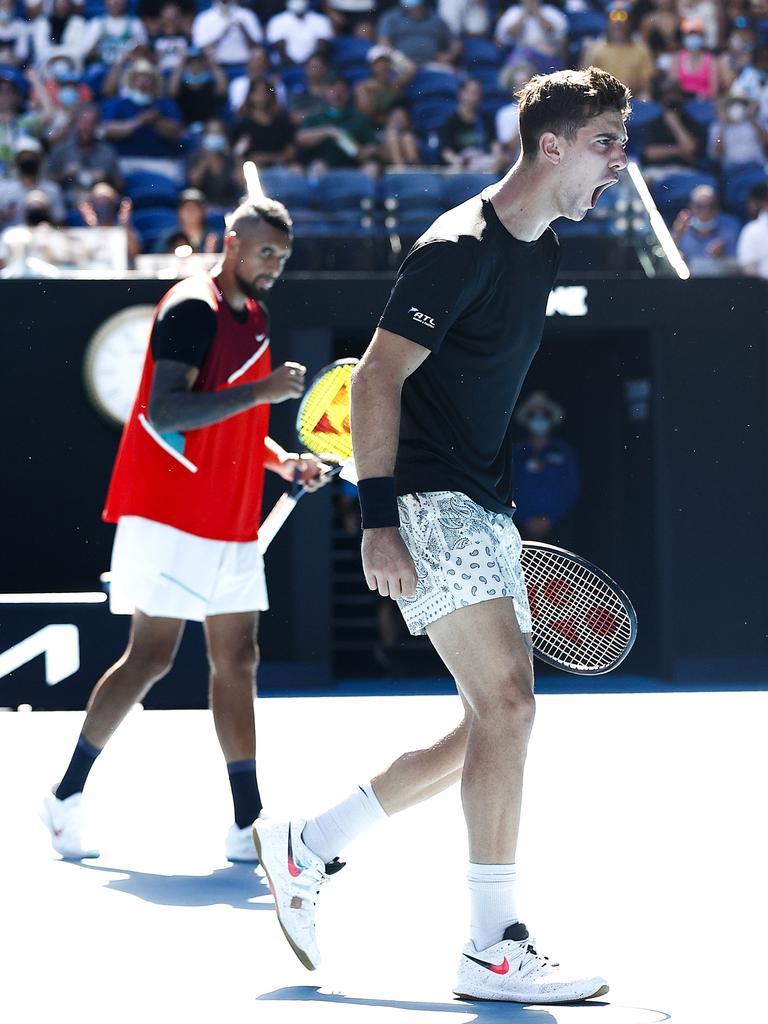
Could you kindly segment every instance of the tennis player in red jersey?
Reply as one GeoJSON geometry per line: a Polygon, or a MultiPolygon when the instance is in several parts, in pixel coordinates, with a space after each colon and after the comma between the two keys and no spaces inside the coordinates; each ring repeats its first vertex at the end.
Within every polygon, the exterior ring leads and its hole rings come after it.
{"type": "Polygon", "coordinates": [[[250,827],[262,809],[255,764],[254,683],[258,657],[257,636],[259,613],[268,607],[263,561],[257,541],[265,467],[292,481],[297,471],[310,490],[321,486],[319,461],[287,452],[268,435],[269,405],[300,397],[304,390],[305,367],[289,361],[272,370],[268,314],[263,300],[282,271],[291,251],[292,223],[286,207],[267,198],[241,205],[229,219],[222,264],[211,274],[190,278],[173,285],[157,306],[137,397],[121,439],[103,517],[117,524],[112,557],[111,610],[133,612],[130,637],[125,653],[103,676],[92,693],[82,731],[66,773],[43,804],[41,815],[51,833],[54,849],[66,858],[98,857],[98,851],[83,843],[81,793],[96,758],[129,710],[171,667],[187,620],[203,622],[210,667],[210,703],[232,790],[235,820],[226,838],[226,854],[231,861],[256,861],[250,827]]]}

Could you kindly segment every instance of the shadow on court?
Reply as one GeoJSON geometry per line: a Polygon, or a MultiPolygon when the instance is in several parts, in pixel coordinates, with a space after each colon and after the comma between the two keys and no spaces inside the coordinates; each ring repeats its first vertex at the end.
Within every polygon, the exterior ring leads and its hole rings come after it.
{"type": "Polygon", "coordinates": [[[621,1006],[598,1000],[547,1007],[498,1002],[472,1002],[455,999],[449,1002],[426,1002],[346,996],[340,993],[322,992],[317,986],[291,986],[257,996],[257,1001],[275,1001],[329,1003],[341,1006],[398,1009],[404,1011],[421,1011],[431,1013],[445,1013],[449,1022],[451,1014],[461,1014],[466,1020],[472,1013],[471,1022],[482,1024],[508,1024],[513,1021],[522,1024],[599,1024],[656,1024],[673,1019],[665,1012],[645,1008],[621,1006]]]}
{"type": "Polygon", "coordinates": [[[252,903],[253,898],[271,896],[269,888],[251,865],[232,864],[225,868],[217,869],[207,875],[172,875],[149,873],[123,868],[83,862],[78,865],[84,871],[118,874],[127,876],[110,880],[104,888],[129,894],[145,901],[164,906],[204,907],[219,905],[227,905],[237,909],[274,911],[272,900],[266,903],[252,903]]]}

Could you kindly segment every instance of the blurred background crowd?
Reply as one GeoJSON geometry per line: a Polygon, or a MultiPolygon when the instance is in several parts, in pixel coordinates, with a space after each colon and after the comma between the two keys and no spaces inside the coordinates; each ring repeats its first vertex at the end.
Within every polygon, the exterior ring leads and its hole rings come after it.
{"type": "Polygon", "coordinates": [[[222,244],[223,214],[243,194],[242,162],[254,159],[274,191],[296,214],[298,232],[341,235],[387,227],[387,211],[403,191],[404,174],[417,175],[414,223],[427,220],[455,196],[434,193],[435,174],[463,176],[465,191],[504,171],[518,156],[516,90],[535,72],[596,64],[623,79],[635,96],[629,147],[693,272],[717,272],[718,266],[768,277],[768,0],[565,0],[501,4],[494,0],[324,0],[214,0],[0,0],[0,231],[20,225],[121,226],[127,230],[129,264],[139,252],[217,252],[222,244]],[[381,184],[397,178],[397,190],[381,184]]]}

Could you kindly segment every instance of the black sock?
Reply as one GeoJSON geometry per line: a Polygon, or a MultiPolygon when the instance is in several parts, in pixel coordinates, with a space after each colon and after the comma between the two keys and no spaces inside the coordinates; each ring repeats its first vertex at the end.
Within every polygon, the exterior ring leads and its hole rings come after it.
{"type": "Polygon", "coordinates": [[[84,737],[80,736],[69,765],[61,781],[55,791],[57,799],[63,800],[74,794],[82,791],[90,771],[101,750],[91,745],[84,737]]]}
{"type": "Polygon", "coordinates": [[[257,782],[255,760],[244,760],[227,763],[227,767],[234,805],[235,821],[239,829],[253,824],[262,809],[262,805],[257,782]]]}

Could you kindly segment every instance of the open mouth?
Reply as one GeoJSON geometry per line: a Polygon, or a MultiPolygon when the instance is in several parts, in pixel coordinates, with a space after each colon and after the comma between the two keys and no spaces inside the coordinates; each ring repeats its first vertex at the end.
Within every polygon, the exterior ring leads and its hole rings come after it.
{"type": "Polygon", "coordinates": [[[608,181],[598,186],[593,192],[591,202],[591,208],[594,208],[604,191],[612,185],[618,183],[618,178],[614,177],[608,181]]]}

